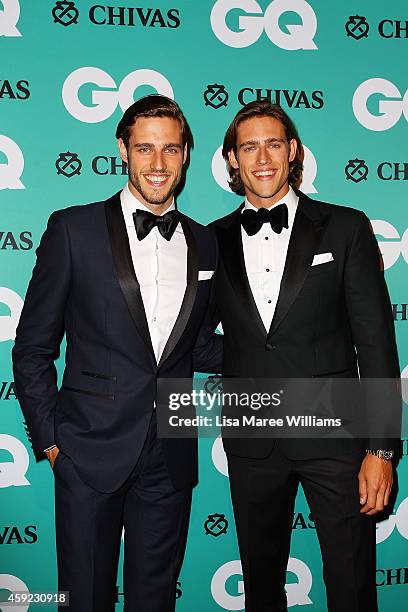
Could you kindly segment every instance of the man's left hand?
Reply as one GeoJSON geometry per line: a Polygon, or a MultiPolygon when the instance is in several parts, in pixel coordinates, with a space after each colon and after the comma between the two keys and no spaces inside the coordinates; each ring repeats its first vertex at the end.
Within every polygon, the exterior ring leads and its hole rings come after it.
{"type": "Polygon", "coordinates": [[[393,469],[392,462],[379,458],[373,454],[367,453],[362,463],[358,477],[359,481],[359,491],[361,508],[360,512],[369,515],[373,515],[383,510],[388,503],[393,481],[393,469]]]}

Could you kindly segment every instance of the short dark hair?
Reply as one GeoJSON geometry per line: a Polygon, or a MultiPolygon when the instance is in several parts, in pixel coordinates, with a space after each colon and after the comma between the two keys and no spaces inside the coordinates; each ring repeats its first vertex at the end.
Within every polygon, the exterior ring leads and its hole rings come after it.
{"type": "Polygon", "coordinates": [[[259,100],[247,104],[237,113],[227,130],[224,139],[222,154],[227,163],[227,166],[230,177],[229,183],[231,190],[240,195],[245,195],[244,185],[240,176],[239,169],[233,168],[229,162],[228,155],[232,149],[237,156],[237,134],[238,126],[244,121],[256,117],[271,117],[278,120],[283,126],[285,131],[285,135],[288,142],[294,138],[297,143],[297,151],[294,160],[290,162],[289,173],[289,184],[295,187],[299,186],[302,177],[304,152],[302,144],[296,128],[294,124],[290,118],[278,104],[273,104],[267,100],[259,100]]]}
{"type": "Polygon", "coordinates": [[[189,126],[185,117],[177,103],[172,99],[160,94],[152,94],[141,98],[132,104],[124,113],[116,128],[116,138],[121,138],[127,148],[129,142],[130,128],[136,121],[140,117],[168,117],[176,119],[180,124],[181,131],[182,135],[183,145],[187,144],[187,153],[193,146],[193,137],[189,126]]]}

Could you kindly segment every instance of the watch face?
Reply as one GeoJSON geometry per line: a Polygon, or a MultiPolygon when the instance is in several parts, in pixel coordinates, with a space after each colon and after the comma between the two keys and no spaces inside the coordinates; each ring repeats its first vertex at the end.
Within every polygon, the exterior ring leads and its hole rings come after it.
{"type": "Polygon", "coordinates": [[[393,451],[389,450],[385,450],[387,451],[383,451],[383,458],[386,460],[391,460],[393,456],[393,451]]]}

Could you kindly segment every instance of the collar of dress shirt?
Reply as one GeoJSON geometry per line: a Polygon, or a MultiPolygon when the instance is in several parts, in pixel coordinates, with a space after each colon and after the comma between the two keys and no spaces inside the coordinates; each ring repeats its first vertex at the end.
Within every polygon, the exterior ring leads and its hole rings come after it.
{"type": "MultiPolygon", "coordinates": [[[[268,208],[269,209],[278,205],[282,203],[286,204],[288,208],[288,221],[289,229],[293,224],[299,198],[294,191],[290,185],[289,190],[287,194],[277,202],[268,208]]],[[[245,210],[252,210],[257,211],[258,209],[249,202],[246,197],[244,206],[242,212],[245,210]]]]}
{"type": "MultiPolygon", "coordinates": [[[[129,188],[127,183],[120,195],[122,207],[123,212],[126,226],[134,227],[133,214],[137,209],[143,210],[151,212],[140,200],[133,195],[129,188]]],[[[176,209],[174,197],[171,205],[167,208],[165,212],[176,209]]]]}

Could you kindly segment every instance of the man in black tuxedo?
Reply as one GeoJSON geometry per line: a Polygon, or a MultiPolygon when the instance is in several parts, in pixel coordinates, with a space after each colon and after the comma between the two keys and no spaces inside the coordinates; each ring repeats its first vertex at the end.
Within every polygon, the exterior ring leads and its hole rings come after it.
{"type": "MultiPolygon", "coordinates": [[[[247,198],[237,210],[214,223],[219,247],[219,261],[216,284],[217,306],[224,333],[224,375],[228,377],[280,378],[349,377],[392,379],[390,383],[394,387],[399,370],[391,307],[381,268],[378,247],[366,216],[358,210],[314,201],[295,189],[302,171],[301,143],[293,123],[280,107],[261,101],[248,104],[239,111],[226,133],[223,150],[231,178],[231,189],[247,198]]],[[[373,515],[387,505],[392,484],[392,458],[398,442],[394,439],[225,439],[224,444],[228,460],[231,490],[244,578],[247,612],[280,612],[287,609],[285,582],[296,490],[301,482],[314,519],[322,553],[329,612],[373,612],[377,610],[375,580],[375,527],[373,515]]],[[[384,407],[380,404],[371,408],[381,411],[384,407]]]]}
{"type": "Polygon", "coordinates": [[[188,525],[192,487],[197,478],[197,452],[196,439],[158,439],[155,399],[158,378],[190,378],[194,371],[219,371],[221,364],[221,338],[212,335],[210,324],[212,273],[216,265],[216,240],[212,232],[175,209],[174,192],[180,182],[192,143],[191,131],[177,103],[163,96],[152,95],[135,102],[123,115],[116,132],[122,159],[128,164],[129,181],[124,189],[107,200],[53,212],[41,241],[18,328],[13,355],[15,380],[23,413],[28,424],[35,454],[46,452],[55,473],[55,506],[59,589],[70,592],[70,610],[77,612],[113,612],[120,538],[124,526],[124,609],[130,612],[162,612],[174,610],[176,582],[188,525]],[[60,391],[54,364],[64,332],[66,336],[66,363],[60,391]]]}

